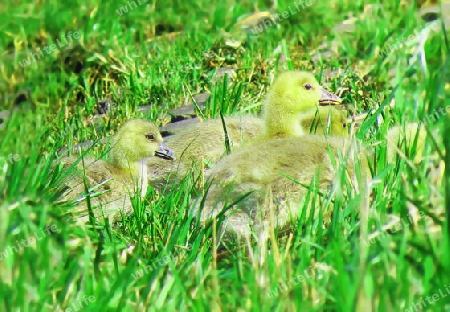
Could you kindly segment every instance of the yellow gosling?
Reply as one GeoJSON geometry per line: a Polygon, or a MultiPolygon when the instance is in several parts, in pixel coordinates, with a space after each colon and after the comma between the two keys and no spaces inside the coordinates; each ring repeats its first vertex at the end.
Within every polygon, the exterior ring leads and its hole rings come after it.
{"type": "Polygon", "coordinates": [[[66,189],[59,199],[65,201],[76,201],[76,206],[73,212],[74,218],[80,223],[84,223],[89,219],[87,206],[89,201],[94,213],[94,217],[98,219],[103,216],[108,217],[111,223],[118,221],[122,215],[127,215],[133,211],[129,197],[137,193],[144,197],[148,185],[146,159],[156,156],[166,159],[174,159],[174,155],[164,142],[156,125],[142,119],[135,119],[129,121],[122,126],[112,140],[108,160],[100,160],[89,157],[79,159],[72,157],[62,159],[61,163],[68,169],[69,176],[65,177],[64,185],[66,189]],[[86,193],[85,181],[89,191],[89,197],[86,193]]]}

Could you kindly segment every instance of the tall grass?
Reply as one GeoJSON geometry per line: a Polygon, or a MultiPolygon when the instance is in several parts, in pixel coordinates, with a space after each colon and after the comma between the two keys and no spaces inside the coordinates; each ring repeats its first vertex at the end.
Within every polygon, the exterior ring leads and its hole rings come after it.
{"type": "MultiPolygon", "coordinates": [[[[365,3],[348,1],[314,2],[310,7],[255,36],[244,34],[235,25],[238,18],[258,8],[265,11],[271,8],[267,1],[210,3],[206,1],[149,1],[120,17],[115,11],[127,3],[91,1],[6,1],[1,7],[0,50],[4,60],[0,69],[0,109],[10,112],[0,131],[0,311],[57,311],[69,308],[90,311],[128,310],[317,311],[417,311],[444,311],[450,307],[444,295],[450,289],[449,264],[450,168],[445,168],[442,181],[431,163],[449,162],[448,113],[436,114],[438,108],[447,108],[449,44],[444,30],[431,34],[424,44],[425,60],[413,58],[415,51],[406,46],[393,50],[383,57],[377,55],[392,41],[412,33],[425,23],[417,17],[418,8],[391,1],[381,3],[383,11],[371,15],[364,12],[365,3]],[[370,112],[355,136],[374,149],[369,161],[373,180],[366,192],[337,194],[333,199],[311,193],[304,200],[317,209],[332,209],[331,223],[324,222],[325,216],[301,215],[289,235],[271,238],[265,245],[254,243],[250,249],[231,246],[228,250],[216,249],[214,235],[220,223],[203,228],[189,212],[197,194],[190,177],[178,183],[162,195],[150,187],[144,199],[133,198],[135,213],[122,219],[115,227],[100,225],[77,226],[66,214],[68,207],[54,202],[58,196],[57,185],[64,175],[54,167],[59,149],[89,140],[97,141],[112,134],[124,120],[142,115],[138,107],[151,105],[146,118],[156,121],[169,110],[181,106],[193,94],[209,91],[212,95],[199,115],[205,119],[258,110],[274,74],[283,69],[313,69],[322,82],[342,91],[341,96],[357,110],[370,112]],[[421,120],[433,138],[428,140],[424,161],[411,163],[415,150],[404,150],[391,165],[387,163],[385,137],[389,127],[421,120]],[[81,38],[53,51],[24,67],[18,64],[32,52],[50,45],[69,31],[81,31],[81,38]],[[354,32],[339,33],[332,27],[350,16],[358,18],[354,32]],[[217,69],[227,67],[236,69],[236,78],[212,79],[217,69]],[[112,109],[105,115],[98,115],[98,101],[107,99],[112,109]],[[239,49],[230,48],[226,41],[230,38],[239,42],[239,49]],[[329,49],[317,48],[327,40],[329,49]],[[319,59],[311,57],[317,52],[322,53],[319,59]]],[[[86,153],[101,158],[104,146],[97,144],[86,153]]],[[[288,8],[291,2],[277,1],[279,13],[288,8]]]]}

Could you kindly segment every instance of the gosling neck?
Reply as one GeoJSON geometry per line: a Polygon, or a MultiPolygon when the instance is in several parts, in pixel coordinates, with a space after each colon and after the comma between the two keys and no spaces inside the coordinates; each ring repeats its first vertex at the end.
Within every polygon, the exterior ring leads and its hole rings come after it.
{"type": "Polygon", "coordinates": [[[141,192],[141,196],[143,197],[147,194],[146,193],[148,186],[148,171],[147,164],[145,159],[139,161],[139,167],[138,184],[138,188],[139,188],[141,192]]]}
{"type": "Polygon", "coordinates": [[[271,138],[276,137],[284,137],[299,136],[305,134],[301,126],[300,119],[301,113],[295,112],[288,110],[283,110],[276,107],[272,107],[267,110],[265,118],[266,128],[266,136],[271,138]]]}
{"type": "Polygon", "coordinates": [[[111,165],[119,169],[123,173],[136,182],[136,186],[140,192],[141,196],[145,196],[147,190],[148,184],[146,159],[137,160],[132,160],[133,158],[124,151],[119,148],[112,148],[109,161],[111,165]]]}
{"type": "Polygon", "coordinates": [[[141,164],[140,160],[136,160],[127,150],[121,146],[116,145],[111,148],[110,153],[110,158],[109,162],[114,166],[119,169],[131,172],[135,176],[139,176],[141,171],[141,164]]]}

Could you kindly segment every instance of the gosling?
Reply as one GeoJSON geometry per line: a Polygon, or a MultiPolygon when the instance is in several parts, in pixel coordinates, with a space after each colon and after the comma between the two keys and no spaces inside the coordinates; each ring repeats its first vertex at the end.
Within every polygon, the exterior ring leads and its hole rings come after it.
{"type": "MultiPolygon", "coordinates": [[[[339,105],[342,101],[339,97],[322,88],[312,73],[301,71],[288,71],[280,74],[273,84],[265,101],[263,111],[263,119],[250,115],[229,117],[225,118],[227,133],[233,151],[251,143],[258,142],[280,137],[300,136],[306,133],[302,128],[312,126],[316,120],[316,111],[319,107],[319,118],[323,122],[315,123],[317,133],[324,133],[329,125],[327,121],[332,111],[327,107],[320,107],[318,105],[339,105]]],[[[214,119],[188,127],[185,132],[168,139],[178,158],[178,161],[168,164],[157,159],[149,159],[148,163],[150,179],[161,188],[166,184],[168,178],[171,173],[178,177],[183,176],[191,170],[195,164],[200,169],[205,161],[207,166],[215,163],[226,154],[225,135],[221,119],[214,119]]],[[[333,134],[345,136],[346,130],[343,125],[341,115],[331,118],[331,129],[333,134]]]]}
{"type": "Polygon", "coordinates": [[[122,126],[112,140],[112,144],[108,155],[109,160],[100,160],[89,157],[78,159],[71,157],[65,158],[60,161],[67,170],[68,175],[64,179],[64,193],[58,198],[62,201],[71,201],[77,203],[72,213],[77,223],[84,223],[89,219],[88,206],[92,207],[95,218],[107,217],[112,224],[121,219],[122,215],[129,215],[133,210],[130,199],[133,194],[139,194],[145,196],[148,185],[146,159],[154,156],[168,160],[174,160],[174,154],[164,142],[156,125],[143,119],[135,119],[127,122],[122,126]],[[89,191],[86,193],[86,186],[89,191]]]}

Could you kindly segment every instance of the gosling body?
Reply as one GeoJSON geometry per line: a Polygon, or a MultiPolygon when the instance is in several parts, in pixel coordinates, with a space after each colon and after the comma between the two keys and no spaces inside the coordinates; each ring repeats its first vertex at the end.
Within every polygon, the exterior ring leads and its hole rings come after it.
{"type": "MultiPolygon", "coordinates": [[[[223,156],[227,154],[225,141],[226,135],[221,120],[215,119],[192,125],[186,128],[184,132],[167,138],[167,143],[172,149],[177,156],[176,160],[170,163],[156,158],[148,159],[147,163],[148,169],[148,175],[154,186],[161,188],[166,184],[168,179],[177,179],[181,178],[191,171],[200,173],[203,168],[207,170],[210,165],[216,163],[223,156]]],[[[235,116],[225,117],[226,128],[231,150],[234,150],[250,142],[260,136],[264,129],[264,122],[256,116],[248,115],[243,116],[235,116]]]]}
{"type": "MultiPolygon", "coordinates": [[[[320,191],[325,191],[331,187],[342,187],[336,179],[340,161],[345,162],[345,171],[356,180],[354,166],[356,157],[364,159],[364,155],[359,155],[356,142],[336,137],[326,137],[322,135],[305,135],[300,137],[280,138],[255,144],[237,151],[233,154],[222,159],[208,174],[209,187],[204,198],[198,199],[194,205],[194,214],[200,214],[200,218],[203,223],[210,221],[220,213],[231,207],[220,231],[222,238],[234,240],[244,235],[250,235],[252,226],[255,232],[266,231],[270,224],[270,208],[275,213],[275,223],[270,225],[281,230],[289,228],[301,213],[303,197],[309,190],[300,184],[307,185],[314,179],[313,185],[320,191]]],[[[311,208],[306,204],[307,213],[312,212],[311,208]]]]}

